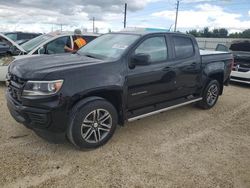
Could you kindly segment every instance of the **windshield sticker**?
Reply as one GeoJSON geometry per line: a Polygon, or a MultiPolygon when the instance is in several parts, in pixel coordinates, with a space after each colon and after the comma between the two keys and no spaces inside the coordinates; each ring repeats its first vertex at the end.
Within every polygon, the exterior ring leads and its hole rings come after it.
{"type": "Polygon", "coordinates": [[[119,44],[115,44],[111,47],[114,49],[122,49],[123,50],[127,48],[129,46],[125,45],[119,44]]]}

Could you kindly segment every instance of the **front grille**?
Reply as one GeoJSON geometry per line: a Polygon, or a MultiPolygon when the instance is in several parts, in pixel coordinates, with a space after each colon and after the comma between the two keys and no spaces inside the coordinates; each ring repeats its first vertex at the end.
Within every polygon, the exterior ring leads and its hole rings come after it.
{"type": "Polygon", "coordinates": [[[247,72],[250,71],[250,63],[245,61],[243,61],[235,60],[233,68],[233,71],[243,72],[247,72]]]}
{"type": "Polygon", "coordinates": [[[8,91],[13,99],[19,102],[21,102],[21,97],[22,93],[25,83],[25,81],[12,74],[8,73],[7,77],[8,87],[8,91]]]}
{"type": "Polygon", "coordinates": [[[243,78],[239,77],[231,76],[231,79],[239,80],[246,81],[250,82],[250,78],[243,78]]]}
{"type": "Polygon", "coordinates": [[[250,71],[250,68],[234,67],[233,66],[233,71],[243,72],[247,72],[250,71]]]}
{"type": "Polygon", "coordinates": [[[44,114],[28,113],[28,116],[30,120],[32,125],[38,127],[42,128],[43,126],[44,128],[48,126],[48,124],[49,120],[47,115],[45,114],[44,114]]]}
{"type": "Polygon", "coordinates": [[[242,72],[246,72],[250,71],[250,67],[244,65],[244,64],[236,62],[236,64],[235,62],[232,70],[235,71],[242,72]]]}

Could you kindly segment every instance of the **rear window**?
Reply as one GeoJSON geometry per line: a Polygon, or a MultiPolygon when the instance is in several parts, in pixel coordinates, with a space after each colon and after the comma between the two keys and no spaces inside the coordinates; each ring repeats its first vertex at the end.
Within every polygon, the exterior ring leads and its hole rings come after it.
{"type": "Polygon", "coordinates": [[[230,50],[235,51],[243,51],[250,52],[250,41],[243,41],[245,42],[241,42],[232,44],[231,43],[230,50]]]}
{"type": "Polygon", "coordinates": [[[193,44],[191,39],[186,37],[174,36],[176,37],[173,37],[175,49],[175,54],[177,59],[181,59],[186,58],[193,56],[194,52],[194,49],[193,44]]]}

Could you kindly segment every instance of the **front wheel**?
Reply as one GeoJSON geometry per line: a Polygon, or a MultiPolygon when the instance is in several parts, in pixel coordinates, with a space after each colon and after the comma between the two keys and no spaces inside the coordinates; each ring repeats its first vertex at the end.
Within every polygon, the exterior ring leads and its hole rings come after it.
{"type": "Polygon", "coordinates": [[[75,117],[72,121],[68,130],[68,137],[71,142],[76,146],[81,149],[86,148],[96,148],[106,143],[112,136],[116,128],[117,124],[117,112],[113,105],[107,101],[103,99],[99,99],[97,100],[91,101],[87,103],[82,106],[76,111],[75,117]]]}
{"type": "Polygon", "coordinates": [[[205,89],[202,97],[203,98],[199,103],[198,101],[198,106],[204,109],[209,109],[213,107],[216,103],[219,97],[220,89],[220,85],[218,81],[216,80],[211,80],[208,84],[205,89]]]}

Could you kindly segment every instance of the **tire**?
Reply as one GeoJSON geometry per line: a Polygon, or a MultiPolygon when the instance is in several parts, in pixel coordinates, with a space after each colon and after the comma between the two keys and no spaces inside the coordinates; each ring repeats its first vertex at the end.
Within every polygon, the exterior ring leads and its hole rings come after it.
{"type": "Polygon", "coordinates": [[[117,111],[113,105],[104,99],[98,98],[82,103],[84,104],[77,105],[72,109],[71,120],[67,133],[68,138],[71,143],[80,149],[91,149],[99,147],[103,145],[110,140],[116,130],[118,119],[117,111]]]}
{"type": "Polygon", "coordinates": [[[221,89],[220,86],[219,82],[216,80],[211,80],[207,85],[203,93],[202,99],[201,101],[197,103],[199,107],[203,108],[204,109],[209,109],[211,108],[216,104],[219,97],[220,89],[221,89]]]}

